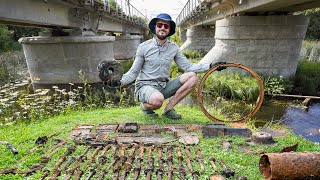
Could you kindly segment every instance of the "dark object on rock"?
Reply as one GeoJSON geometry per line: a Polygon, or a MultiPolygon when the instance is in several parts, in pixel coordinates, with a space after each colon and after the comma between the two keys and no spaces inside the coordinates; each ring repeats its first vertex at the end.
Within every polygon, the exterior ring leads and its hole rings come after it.
{"type": "Polygon", "coordinates": [[[41,136],[43,137],[38,137],[38,139],[34,142],[39,145],[41,144],[45,144],[48,140],[48,137],[46,136],[41,136]]]}

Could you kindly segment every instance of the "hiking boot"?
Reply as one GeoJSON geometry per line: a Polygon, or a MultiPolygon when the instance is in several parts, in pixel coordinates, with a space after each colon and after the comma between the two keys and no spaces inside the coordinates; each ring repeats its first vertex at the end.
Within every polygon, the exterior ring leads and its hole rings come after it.
{"type": "Polygon", "coordinates": [[[144,114],[144,115],[152,117],[158,116],[158,114],[156,114],[153,110],[149,110],[144,108],[142,103],[141,102],[140,107],[141,109],[144,114]]]}
{"type": "Polygon", "coordinates": [[[167,110],[163,112],[162,116],[172,119],[181,119],[181,115],[179,114],[172,108],[172,109],[167,110]]]}

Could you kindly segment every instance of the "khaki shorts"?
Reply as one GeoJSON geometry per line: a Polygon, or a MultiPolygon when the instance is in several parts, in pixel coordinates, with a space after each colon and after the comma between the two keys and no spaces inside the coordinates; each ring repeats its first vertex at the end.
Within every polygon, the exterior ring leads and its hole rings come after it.
{"type": "Polygon", "coordinates": [[[155,92],[157,92],[157,91],[163,94],[164,98],[165,99],[166,99],[174,95],[178,89],[182,86],[182,83],[180,81],[180,76],[176,78],[168,81],[166,84],[165,88],[159,85],[144,85],[137,89],[135,93],[135,96],[136,98],[139,102],[148,103],[149,101],[150,96],[155,92]]]}

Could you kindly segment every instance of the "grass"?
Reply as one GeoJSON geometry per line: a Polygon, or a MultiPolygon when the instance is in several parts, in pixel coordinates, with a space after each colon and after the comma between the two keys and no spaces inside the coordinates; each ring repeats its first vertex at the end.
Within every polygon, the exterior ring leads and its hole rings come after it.
{"type": "MultiPolygon", "coordinates": [[[[68,144],[71,145],[73,141],[69,137],[71,130],[78,125],[83,124],[97,124],[131,122],[137,122],[143,124],[157,124],[180,123],[193,123],[200,124],[213,123],[205,117],[198,107],[194,107],[179,105],[175,109],[184,116],[181,121],[176,121],[164,118],[160,116],[155,118],[149,118],[142,115],[138,106],[123,108],[102,108],[84,111],[73,111],[67,112],[62,115],[45,119],[33,120],[27,123],[20,123],[13,126],[6,126],[0,127],[1,134],[0,141],[8,141],[19,150],[19,155],[13,155],[4,145],[0,145],[0,169],[4,169],[13,167],[17,167],[22,170],[28,169],[31,165],[40,161],[40,157],[49,153],[53,143],[53,139],[60,138],[66,139],[68,144]],[[38,137],[47,136],[58,131],[58,134],[51,139],[50,138],[48,143],[33,153],[24,157],[21,156],[35,146],[34,142],[38,137]]],[[[204,157],[205,171],[201,173],[200,179],[208,179],[213,172],[208,159],[214,157],[217,159],[223,159],[228,166],[235,169],[237,176],[245,176],[249,179],[262,179],[258,167],[259,159],[261,155],[256,153],[253,154],[245,153],[239,148],[246,144],[246,138],[238,137],[219,137],[217,138],[201,138],[198,146],[201,150],[204,157]],[[232,140],[232,145],[231,150],[225,151],[220,147],[223,140],[232,140]]],[[[279,143],[275,146],[250,146],[254,152],[263,151],[268,153],[277,152],[286,146],[299,142],[297,152],[302,152],[306,151],[313,152],[320,152],[320,147],[318,143],[313,143],[288,132],[286,137],[280,137],[275,140],[279,143]]],[[[62,148],[44,168],[50,169],[54,166],[54,162],[65,152],[66,148],[62,148]]],[[[24,175],[12,175],[0,175],[0,179],[25,179],[24,175]]],[[[36,173],[28,177],[28,179],[39,179],[43,172],[38,170],[36,173]]],[[[154,153],[156,167],[158,163],[156,153],[154,153]]],[[[75,154],[80,153],[83,148],[78,148],[75,154]]],[[[155,112],[161,113],[161,109],[155,112]]],[[[195,165],[194,169],[200,169],[195,165]]],[[[197,134],[201,137],[201,133],[197,134]]],[[[191,178],[189,175],[187,178],[191,178]]]]}

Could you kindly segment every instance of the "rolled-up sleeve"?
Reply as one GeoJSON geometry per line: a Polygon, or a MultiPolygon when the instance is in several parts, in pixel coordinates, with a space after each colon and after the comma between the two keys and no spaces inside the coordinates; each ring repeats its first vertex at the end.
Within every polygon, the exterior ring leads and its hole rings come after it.
{"type": "Polygon", "coordinates": [[[183,70],[189,72],[194,72],[198,73],[199,72],[203,72],[207,71],[210,67],[210,64],[209,64],[191,63],[182,53],[179,49],[175,57],[175,61],[178,66],[183,70]]]}
{"type": "Polygon", "coordinates": [[[136,56],[135,54],[135,59],[132,66],[127,73],[124,74],[121,80],[121,82],[124,86],[125,85],[132,83],[136,79],[140,72],[144,62],[144,58],[143,49],[141,45],[139,45],[137,49],[136,56]]]}

